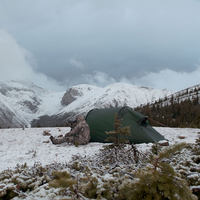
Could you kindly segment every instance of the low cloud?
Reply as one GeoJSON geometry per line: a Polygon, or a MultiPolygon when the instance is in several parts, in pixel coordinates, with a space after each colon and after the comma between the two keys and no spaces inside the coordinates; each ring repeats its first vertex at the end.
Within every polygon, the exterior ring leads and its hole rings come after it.
{"type": "Polygon", "coordinates": [[[82,62],[77,60],[78,59],[72,58],[71,58],[69,62],[70,62],[70,64],[78,69],[83,69],[84,67],[83,63],[82,62]]]}
{"type": "Polygon", "coordinates": [[[95,71],[91,74],[83,74],[82,77],[83,81],[87,83],[88,84],[97,86],[104,87],[110,84],[118,82],[116,81],[117,80],[103,72],[97,71],[95,71]]]}
{"type": "Polygon", "coordinates": [[[159,89],[163,89],[165,88],[173,91],[177,91],[199,84],[200,71],[200,67],[199,65],[196,69],[191,72],[178,72],[168,69],[162,70],[157,73],[150,72],[144,76],[133,80],[132,83],[136,84],[137,85],[141,85],[149,87],[151,87],[159,89]]]}
{"type": "Polygon", "coordinates": [[[31,54],[29,53],[18,45],[16,40],[4,30],[0,30],[0,62],[1,72],[0,74],[1,80],[8,80],[17,78],[20,79],[29,76],[33,71],[31,67],[28,63],[26,59],[31,57],[31,54]]]}
{"type": "Polygon", "coordinates": [[[98,86],[104,87],[110,84],[116,83],[118,82],[122,82],[133,85],[151,87],[157,89],[167,89],[175,92],[199,84],[200,70],[200,66],[198,66],[194,71],[190,72],[179,72],[168,69],[162,70],[156,73],[152,72],[145,73],[147,74],[138,78],[132,77],[133,78],[128,78],[124,76],[118,79],[112,77],[105,73],[98,71],[93,72],[93,74],[84,74],[83,77],[85,83],[98,86]]]}
{"type": "Polygon", "coordinates": [[[4,30],[0,28],[0,67],[1,71],[0,76],[1,81],[16,80],[29,80],[33,82],[37,85],[47,89],[55,90],[60,91],[64,91],[65,89],[58,84],[54,79],[50,78],[45,75],[41,73],[36,73],[34,70],[35,64],[36,66],[36,61],[32,54],[24,49],[25,48],[20,47],[15,39],[8,33],[4,30]]]}

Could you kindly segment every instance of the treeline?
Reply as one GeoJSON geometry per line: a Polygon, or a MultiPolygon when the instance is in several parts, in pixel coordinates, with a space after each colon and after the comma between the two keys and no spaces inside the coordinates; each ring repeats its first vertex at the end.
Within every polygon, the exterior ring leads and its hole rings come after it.
{"type": "Polygon", "coordinates": [[[171,96],[170,99],[164,98],[166,99],[160,100],[158,101],[153,104],[149,104],[138,107],[135,110],[149,117],[149,123],[153,126],[161,126],[161,123],[162,124],[168,127],[178,127],[182,128],[186,127],[191,128],[200,128],[200,110],[199,106],[200,102],[199,95],[199,88],[197,91],[196,88],[193,92],[189,92],[186,89],[186,93],[179,96],[171,96]]]}

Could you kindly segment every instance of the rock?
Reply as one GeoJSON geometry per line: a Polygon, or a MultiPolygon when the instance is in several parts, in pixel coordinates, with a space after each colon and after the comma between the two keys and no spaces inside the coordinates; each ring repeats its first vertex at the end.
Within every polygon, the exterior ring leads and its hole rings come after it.
{"type": "Polygon", "coordinates": [[[177,138],[181,139],[185,139],[185,136],[180,136],[177,138]]]}
{"type": "Polygon", "coordinates": [[[83,95],[77,90],[73,88],[71,88],[67,90],[63,97],[61,101],[61,103],[63,106],[67,106],[68,105],[77,99],[77,97],[79,97],[83,95]]]}
{"type": "Polygon", "coordinates": [[[58,139],[59,138],[63,137],[63,135],[58,135],[58,139]]]}
{"type": "Polygon", "coordinates": [[[167,141],[161,141],[157,143],[161,146],[169,146],[169,142],[167,141]]]}
{"type": "Polygon", "coordinates": [[[49,141],[43,141],[43,143],[49,143],[51,141],[47,140],[49,141]]]}
{"type": "Polygon", "coordinates": [[[50,136],[51,134],[50,135],[50,130],[46,130],[44,131],[43,132],[43,136],[50,136]]]}

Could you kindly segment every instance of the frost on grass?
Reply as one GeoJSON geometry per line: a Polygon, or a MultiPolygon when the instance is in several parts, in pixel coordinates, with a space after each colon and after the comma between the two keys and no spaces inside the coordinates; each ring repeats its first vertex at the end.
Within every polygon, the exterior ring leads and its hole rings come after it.
{"type": "Polygon", "coordinates": [[[16,166],[15,170],[5,170],[0,173],[0,199],[12,199],[16,200],[23,199],[96,199],[117,199],[115,200],[127,199],[183,199],[193,200],[198,198],[191,193],[194,187],[200,185],[199,180],[200,173],[199,160],[199,153],[200,147],[198,139],[195,144],[185,145],[187,144],[178,144],[164,148],[154,145],[150,151],[145,154],[140,153],[133,145],[127,145],[122,149],[112,148],[113,149],[105,148],[93,156],[83,157],[79,155],[74,155],[69,163],[53,163],[49,165],[43,166],[39,163],[35,163],[31,168],[25,164],[16,166]],[[109,160],[109,156],[114,157],[109,160]]]}

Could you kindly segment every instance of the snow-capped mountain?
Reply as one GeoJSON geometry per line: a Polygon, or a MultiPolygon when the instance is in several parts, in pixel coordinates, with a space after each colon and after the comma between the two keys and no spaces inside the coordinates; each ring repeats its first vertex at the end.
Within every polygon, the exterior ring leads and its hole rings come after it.
{"type": "Polygon", "coordinates": [[[0,126],[3,127],[29,127],[31,121],[41,115],[54,113],[61,105],[60,101],[64,93],[65,92],[59,93],[55,93],[37,86],[33,83],[29,81],[8,81],[6,82],[0,82],[0,126]]]}
{"type": "Polygon", "coordinates": [[[82,85],[74,86],[68,89],[64,95],[61,102],[63,107],[52,115],[51,116],[45,115],[40,117],[39,120],[35,120],[32,125],[37,127],[38,123],[42,126],[53,126],[58,125],[65,124],[68,119],[73,120],[77,114],[81,114],[86,115],[91,109],[98,108],[117,107],[128,106],[133,108],[145,103],[151,102],[163,97],[170,95],[173,92],[166,90],[157,90],[152,88],[140,87],[128,84],[122,83],[116,83],[107,86],[103,88],[98,87],[89,85],[82,85]]]}
{"type": "Polygon", "coordinates": [[[129,106],[133,108],[138,106],[138,105],[154,101],[160,98],[160,97],[164,97],[169,95],[173,92],[166,90],[158,90],[151,88],[144,87],[140,87],[128,84],[122,83],[115,83],[102,88],[86,85],[80,85],[72,87],[66,92],[62,100],[62,104],[65,105],[57,114],[68,112],[72,112],[75,110],[79,111],[79,113],[83,113],[87,112],[92,109],[96,108],[119,107],[125,106],[129,106]],[[66,96],[66,99],[70,99],[70,96],[75,98],[70,104],[68,101],[64,100],[66,96]]]}
{"type": "Polygon", "coordinates": [[[123,83],[117,83],[109,85],[103,88],[84,84],[75,86],[68,88],[66,92],[52,92],[37,86],[33,83],[29,81],[10,81],[6,82],[0,82],[0,123],[0,127],[19,127],[26,126],[30,127],[31,123],[35,127],[38,123],[43,126],[54,126],[57,124],[64,124],[67,120],[72,119],[78,114],[82,114],[86,115],[91,109],[96,108],[116,107],[129,106],[133,108],[146,103],[151,102],[169,95],[173,92],[166,90],[157,90],[152,88],[140,87],[123,83]]]}

